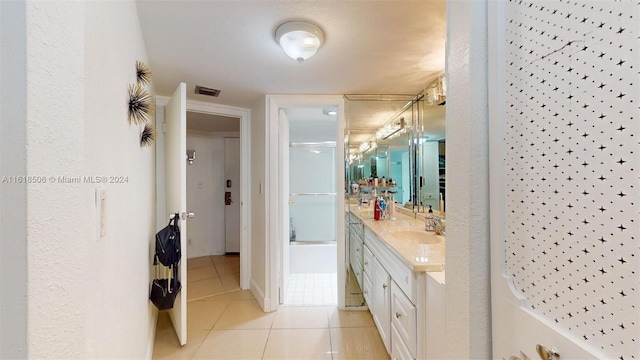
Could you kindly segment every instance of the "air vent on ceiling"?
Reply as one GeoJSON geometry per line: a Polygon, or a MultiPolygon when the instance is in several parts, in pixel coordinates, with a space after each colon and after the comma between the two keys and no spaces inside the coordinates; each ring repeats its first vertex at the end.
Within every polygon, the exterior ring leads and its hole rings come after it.
{"type": "Polygon", "coordinates": [[[198,94],[209,96],[218,97],[221,91],[217,89],[209,88],[197,85],[195,88],[195,93],[198,94]]]}

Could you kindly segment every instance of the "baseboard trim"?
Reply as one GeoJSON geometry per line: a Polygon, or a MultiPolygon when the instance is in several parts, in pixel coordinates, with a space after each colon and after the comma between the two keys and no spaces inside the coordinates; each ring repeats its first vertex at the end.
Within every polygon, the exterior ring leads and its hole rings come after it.
{"type": "Polygon", "coordinates": [[[151,327],[149,333],[150,338],[148,340],[146,356],[145,358],[148,360],[151,360],[153,356],[153,352],[155,341],[156,332],[157,326],[157,321],[159,312],[154,306],[150,304],[151,310],[152,316],[151,314],[150,325],[151,327]]]}
{"type": "Polygon", "coordinates": [[[252,278],[250,281],[250,290],[252,294],[258,302],[263,311],[268,312],[270,311],[269,300],[269,299],[265,297],[264,292],[255,282],[252,278]]]}

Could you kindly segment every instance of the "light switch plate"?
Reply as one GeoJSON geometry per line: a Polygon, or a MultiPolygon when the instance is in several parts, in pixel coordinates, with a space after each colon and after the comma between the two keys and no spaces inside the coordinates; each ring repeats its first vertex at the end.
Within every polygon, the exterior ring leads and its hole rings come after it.
{"type": "Polygon", "coordinates": [[[96,219],[97,237],[98,240],[102,238],[106,235],[106,222],[105,215],[106,196],[105,189],[101,187],[96,188],[95,195],[95,202],[97,217],[96,219]]]}

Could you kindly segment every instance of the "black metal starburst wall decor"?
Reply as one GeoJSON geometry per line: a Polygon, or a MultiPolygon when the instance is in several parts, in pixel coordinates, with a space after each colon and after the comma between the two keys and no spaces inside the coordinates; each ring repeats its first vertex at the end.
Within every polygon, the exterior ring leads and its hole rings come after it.
{"type": "Polygon", "coordinates": [[[148,85],[151,79],[152,73],[148,65],[140,61],[136,61],[136,72],[137,80],[138,84],[147,85],[148,85]]]}
{"type": "Polygon", "coordinates": [[[128,91],[129,95],[128,114],[129,114],[128,118],[130,123],[135,124],[141,124],[149,121],[154,112],[153,99],[148,90],[139,84],[130,84],[128,91]]]}
{"type": "Polygon", "coordinates": [[[150,122],[147,122],[144,126],[142,131],[141,133],[140,146],[143,147],[148,147],[152,145],[153,141],[157,140],[156,139],[156,129],[154,125],[150,122]]]}
{"type": "Polygon", "coordinates": [[[130,124],[143,125],[140,134],[140,147],[149,147],[156,138],[156,130],[152,118],[155,112],[154,99],[147,87],[150,83],[152,75],[150,67],[141,61],[136,61],[135,65],[136,71],[136,83],[128,86],[128,120],[130,124]]]}

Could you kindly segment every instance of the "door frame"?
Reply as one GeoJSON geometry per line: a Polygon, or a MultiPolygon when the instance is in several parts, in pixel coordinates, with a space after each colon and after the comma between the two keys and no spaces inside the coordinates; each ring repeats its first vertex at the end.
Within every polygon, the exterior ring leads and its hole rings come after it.
{"type": "Polygon", "coordinates": [[[345,278],[346,274],[345,263],[344,215],[345,206],[343,201],[345,192],[344,187],[338,185],[344,183],[345,169],[342,165],[344,150],[344,126],[345,120],[344,97],[340,95],[266,95],[265,108],[266,120],[265,127],[267,163],[266,161],[265,198],[266,209],[265,216],[266,252],[265,257],[265,293],[264,311],[276,311],[279,306],[279,287],[283,275],[280,269],[280,263],[283,256],[283,247],[280,240],[282,235],[282,224],[280,224],[279,215],[283,207],[288,205],[283,196],[278,196],[281,188],[279,172],[279,113],[280,109],[290,107],[336,107],[338,111],[337,118],[337,134],[336,149],[338,161],[336,175],[337,179],[337,217],[336,221],[337,229],[337,284],[338,304],[339,308],[344,308],[345,302],[345,278]]]}
{"type": "MultiPolygon", "coordinates": [[[[196,101],[187,99],[186,106],[186,111],[240,118],[240,156],[241,160],[240,173],[240,267],[240,286],[242,290],[249,289],[251,269],[251,249],[250,245],[251,223],[248,212],[250,207],[249,184],[251,166],[250,161],[250,109],[196,101]]],[[[156,172],[157,176],[156,185],[159,189],[164,187],[163,176],[165,172],[164,165],[164,146],[156,146],[163,150],[157,153],[161,158],[156,160],[156,172]]],[[[164,141],[163,124],[155,124],[158,129],[157,140],[158,145],[162,145],[164,141]]],[[[157,208],[164,208],[164,193],[157,190],[157,208]]],[[[156,96],[156,105],[164,107],[170,98],[163,96],[156,96]]],[[[157,213],[157,226],[161,227],[166,221],[164,211],[157,213]]],[[[164,124],[164,109],[157,111],[157,120],[161,114],[164,124]]]]}

